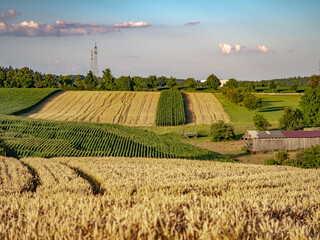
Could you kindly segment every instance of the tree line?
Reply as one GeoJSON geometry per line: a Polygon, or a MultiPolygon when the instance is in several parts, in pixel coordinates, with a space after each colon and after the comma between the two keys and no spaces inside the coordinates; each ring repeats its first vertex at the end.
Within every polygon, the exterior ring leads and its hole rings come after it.
{"type": "Polygon", "coordinates": [[[86,76],[80,75],[72,75],[60,76],[52,74],[44,74],[34,71],[27,67],[13,69],[11,66],[8,68],[0,67],[0,87],[11,88],[60,88],[68,90],[107,90],[130,91],[147,91],[162,88],[167,88],[184,87],[190,89],[195,89],[199,87],[205,87],[211,89],[217,89],[221,84],[219,79],[212,73],[203,84],[193,78],[189,78],[185,80],[177,79],[174,76],[169,78],[164,76],[157,77],[155,74],[145,78],[137,76],[132,77],[130,76],[122,76],[116,79],[112,74],[110,68],[104,69],[102,78],[97,78],[90,70],[86,76]]]}

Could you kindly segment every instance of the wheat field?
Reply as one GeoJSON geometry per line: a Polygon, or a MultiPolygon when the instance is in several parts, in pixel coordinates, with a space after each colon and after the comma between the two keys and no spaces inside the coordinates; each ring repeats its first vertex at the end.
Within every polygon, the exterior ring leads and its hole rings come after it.
{"type": "Polygon", "coordinates": [[[27,116],[32,118],[36,118],[56,120],[77,121],[83,121],[103,123],[111,123],[122,124],[130,126],[150,126],[155,125],[156,113],[160,92],[133,92],[115,91],[109,92],[103,91],[67,91],[50,100],[44,105],[23,116],[27,116]]]}
{"type": "Polygon", "coordinates": [[[27,158],[19,160],[1,157],[0,162],[0,218],[0,239],[209,239],[320,239],[320,170],[314,169],[310,170],[279,166],[265,166],[176,159],[108,158],[27,158]],[[15,191],[7,191],[11,181],[15,183],[15,191]],[[26,188],[26,184],[36,184],[36,191],[26,188]],[[30,181],[32,175],[38,181],[30,181]]]}
{"type": "Polygon", "coordinates": [[[228,123],[230,122],[230,117],[225,111],[221,104],[217,99],[212,93],[184,93],[186,104],[187,123],[202,124],[211,124],[221,120],[228,123]]]}

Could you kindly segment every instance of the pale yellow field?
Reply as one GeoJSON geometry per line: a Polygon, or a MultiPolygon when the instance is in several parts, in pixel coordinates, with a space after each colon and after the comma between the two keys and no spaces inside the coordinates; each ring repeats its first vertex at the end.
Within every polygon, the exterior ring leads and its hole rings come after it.
{"type": "Polygon", "coordinates": [[[230,118],[223,108],[221,104],[212,93],[183,93],[186,101],[186,106],[187,122],[197,124],[211,124],[221,120],[225,122],[230,122],[230,118]]]}
{"type": "Polygon", "coordinates": [[[67,91],[50,100],[43,106],[28,114],[23,115],[34,118],[57,120],[78,121],[83,121],[103,123],[115,123],[133,126],[150,126],[155,125],[157,106],[160,94],[159,92],[120,92],[114,91],[110,92],[102,91],[101,92],[95,91],[67,91]]]}
{"type": "Polygon", "coordinates": [[[1,165],[0,200],[0,239],[320,239],[320,170],[310,170],[279,166],[268,166],[173,159],[94,158],[56,158],[52,159],[30,158],[20,160],[33,168],[37,174],[40,184],[34,193],[23,187],[30,177],[28,169],[18,160],[0,158],[0,161],[13,164],[1,165]],[[6,173],[17,171],[14,169],[22,169],[13,179],[21,178],[20,193],[9,193],[4,190],[10,183],[10,176],[6,173]],[[98,189],[95,193],[90,192],[89,185],[98,189]]]}

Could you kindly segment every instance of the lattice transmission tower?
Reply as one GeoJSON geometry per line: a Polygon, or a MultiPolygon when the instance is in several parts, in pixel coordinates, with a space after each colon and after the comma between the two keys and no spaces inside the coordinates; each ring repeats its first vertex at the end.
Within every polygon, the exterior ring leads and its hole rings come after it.
{"type": "Polygon", "coordinates": [[[95,41],[94,52],[94,69],[93,73],[97,78],[98,76],[98,60],[97,56],[98,54],[97,49],[97,45],[95,41]]]}
{"type": "Polygon", "coordinates": [[[98,56],[97,45],[95,41],[95,43],[94,50],[91,50],[91,61],[90,70],[93,74],[94,76],[98,77],[98,59],[97,54],[98,56]]]}

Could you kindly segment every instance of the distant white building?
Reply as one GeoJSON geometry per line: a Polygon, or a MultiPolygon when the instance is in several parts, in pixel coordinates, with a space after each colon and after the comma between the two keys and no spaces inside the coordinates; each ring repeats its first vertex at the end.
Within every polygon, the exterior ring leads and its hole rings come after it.
{"type": "MultiPolygon", "coordinates": [[[[229,79],[225,79],[227,80],[220,80],[221,85],[218,87],[222,87],[229,79]]],[[[203,83],[207,80],[206,79],[204,80],[200,80],[201,83],[203,83]]]]}
{"type": "Polygon", "coordinates": [[[225,79],[227,80],[220,80],[221,84],[219,87],[221,87],[230,79],[225,79]]]}

